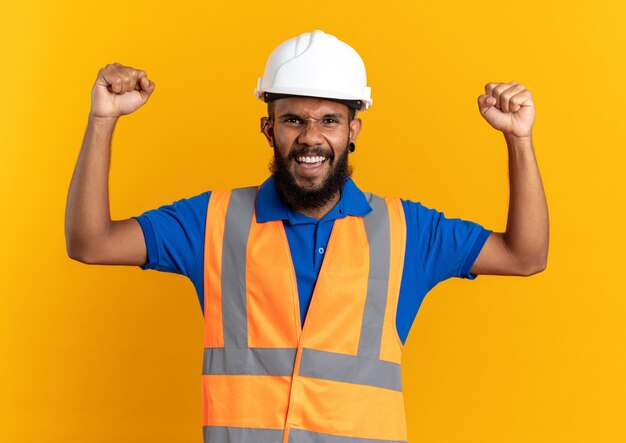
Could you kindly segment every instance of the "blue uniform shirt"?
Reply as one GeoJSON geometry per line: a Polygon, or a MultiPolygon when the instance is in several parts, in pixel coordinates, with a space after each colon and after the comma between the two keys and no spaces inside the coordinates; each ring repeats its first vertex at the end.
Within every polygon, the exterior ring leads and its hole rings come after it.
{"type": "MultiPolygon", "coordinates": [[[[470,273],[471,268],[491,231],[474,222],[457,218],[446,218],[442,212],[428,208],[417,202],[402,200],[407,226],[407,235],[405,259],[396,318],[397,331],[404,344],[412,324],[426,293],[440,282],[451,277],[475,279],[476,275],[470,273]]],[[[364,194],[350,178],[344,183],[339,201],[323,218],[319,220],[291,210],[283,201],[277,192],[273,178],[269,177],[260,187],[256,204],[257,222],[283,220],[296,274],[302,324],[305,318],[330,235],[334,220],[348,215],[363,216],[372,210],[364,194]]],[[[140,268],[177,273],[189,277],[194,284],[203,312],[204,292],[204,241],[207,207],[210,195],[208,191],[188,199],[184,198],[173,203],[145,212],[136,218],[143,229],[149,261],[140,268]]]]}

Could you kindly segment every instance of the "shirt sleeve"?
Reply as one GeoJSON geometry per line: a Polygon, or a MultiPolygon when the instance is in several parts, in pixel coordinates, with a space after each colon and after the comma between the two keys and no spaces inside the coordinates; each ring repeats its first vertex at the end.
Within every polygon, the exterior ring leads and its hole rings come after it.
{"type": "Polygon", "coordinates": [[[478,276],[470,273],[471,268],[492,231],[487,229],[475,222],[458,218],[447,218],[443,212],[424,206],[420,203],[402,200],[405,211],[407,226],[407,254],[417,254],[416,259],[421,266],[428,291],[440,282],[452,277],[464,278],[473,280],[478,276]]]}
{"type": "Polygon", "coordinates": [[[133,218],[137,219],[143,231],[146,244],[148,258],[146,264],[140,267],[145,270],[149,269],[180,274],[190,277],[199,257],[203,256],[206,215],[210,192],[206,192],[190,198],[184,198],[167,205],[147,211],[133,218]]]}

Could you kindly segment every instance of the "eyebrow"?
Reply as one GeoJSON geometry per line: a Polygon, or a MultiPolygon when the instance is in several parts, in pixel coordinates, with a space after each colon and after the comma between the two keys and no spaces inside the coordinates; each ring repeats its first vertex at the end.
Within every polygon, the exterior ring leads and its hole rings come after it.
{"type": "MultiPolygon", "coordinates": [[[[326,114],[321,118],[324,119],[329,118],[333,118],[339,120],[346,118],[341,114],[335,113],[328,113],[330,114],[326,114]]],[[[284,113],[279,116],[280,119],[287,118],[295,118],[302,119],[304,118],[296,114],[287,112],[289,113],[284,113]]]]}

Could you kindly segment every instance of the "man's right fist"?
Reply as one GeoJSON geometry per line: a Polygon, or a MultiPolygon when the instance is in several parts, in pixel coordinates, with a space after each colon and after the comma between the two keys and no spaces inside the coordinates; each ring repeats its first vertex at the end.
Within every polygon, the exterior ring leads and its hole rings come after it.
{"type": "Polygon", "coordinates": [[[90,115],[98,117],[113,118],[132,113],[146,102],[155,88],[155,84],[147,78],[145,71],[135,69],[116,62],[107,65],[98,72],[97,78],[92,90],[90,115]]]}

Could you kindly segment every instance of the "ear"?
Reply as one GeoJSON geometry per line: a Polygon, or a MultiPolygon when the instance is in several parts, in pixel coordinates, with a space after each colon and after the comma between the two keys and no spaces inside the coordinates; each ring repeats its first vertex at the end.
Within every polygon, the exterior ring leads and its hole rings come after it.
{"type": "Polygon", "coordinates": [[[354,142],[357,138],[359,133],[360,133],[362,122],[360,118],[355,118],[350,122],[349,127],[349,141],[354,142]]]}
{"type": "Polygon", "coordinates": [[[273,147],[274,143],[274,139],[273,124],[272,120],[265,116],[260,118],[261,131],[265,136],[270,146],[273,147]]]}

